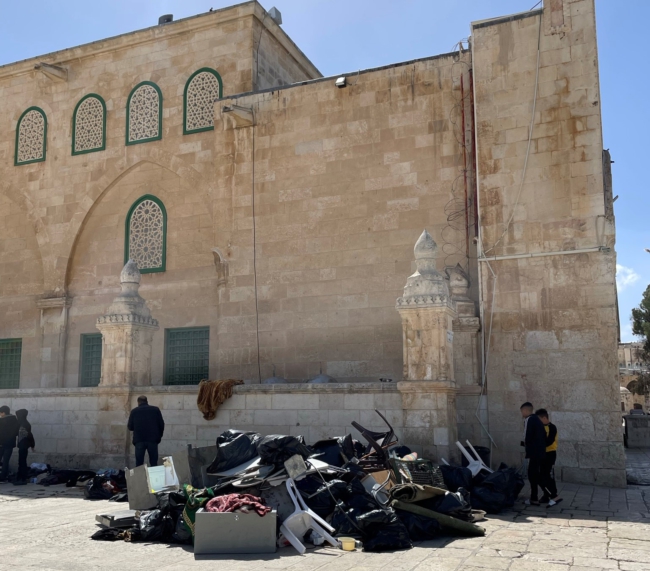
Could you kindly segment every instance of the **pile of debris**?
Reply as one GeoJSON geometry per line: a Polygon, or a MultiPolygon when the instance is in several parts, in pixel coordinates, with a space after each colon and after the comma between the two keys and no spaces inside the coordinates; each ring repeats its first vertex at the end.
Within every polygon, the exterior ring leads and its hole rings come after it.
{"type": "Polygon", "coordinates": [[[188,449],[181,454],[164,458],[163,465],[151,468],[144,466],[127,471],[126,480],[130,510],[115,514],[99,514],[96,519],[103,527],[91,537],[97,540],[144,542],[158,541],[194,545],[194,553],[268,553],[289,545],[303,555],[309,544],[353,549],[362,544],[364,550],[376,552],[411,548],[413,543],[445,535],[470,536],[484,535],[484,529],[475,524],[489,514],[512,506],[524,484],[521,476],[513,469],[503,466],[494,472],[485,465],[469,443],[473,456],[457,443],[470,460],[468,467],[436,465],[398,444],[393,428],[377,410],[389,430],[382,433],[372,432],[356,423],[352,424],[367,441],[367,446],[355,441],[350,434],[320,441],[309,447],[301,436],[278,435],[262,436],[258,433],[229,430],[220,435],[214,447],[188,449]]]}

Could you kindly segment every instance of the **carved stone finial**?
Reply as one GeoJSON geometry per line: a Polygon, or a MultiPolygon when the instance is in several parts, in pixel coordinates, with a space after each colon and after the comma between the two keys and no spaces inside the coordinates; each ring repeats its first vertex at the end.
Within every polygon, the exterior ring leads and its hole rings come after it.
{"type": "Polygon", "coordinates": [[[135,283],[140,284],[141,279],[141,275],[139,269],[137,265],[133,260],[129,259],[125,265],[120,275],[120,280],[121,284],[128,283],[135,283]]]}
{"type": "Polygon", "coordinates": [[[416,272],[408,278],[403,295],[397,301],[397,307],[433,305],[449,305],[450,301],[448,279],[436,269],[437,245],[425,228],[415,245],[414,250],[416,272]]]}

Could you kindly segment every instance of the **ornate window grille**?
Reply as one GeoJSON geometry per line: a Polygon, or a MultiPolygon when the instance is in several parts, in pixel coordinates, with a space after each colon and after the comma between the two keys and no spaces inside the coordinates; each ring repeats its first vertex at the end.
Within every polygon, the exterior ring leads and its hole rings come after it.
{"type": "Polygon", "coordinates": [[[22,347],[22,339],[2,339],[0,342],[0,389],[12,389],[19,388],[22,347]]]}
{"type": "Polygon", "coordinates": [[[16,133],[15,156],[15,165],[19,165],[45,161],[46,157],[46,145],[47,119],[43,110],[37,107],[30,107],[20,116],[17,126],[16,133]]]}
{"type": "Polygon", "coordinates": [[[100,332],[96,334],[81,334],[81,341],[80,378],[80,386],[86,387],[99,386],[101,375],[102,347],[102,336],[100,332]]]}
{"type": "Polygon", "coordinates": [[[162,139],[162,109],[163,101],[162,94],[158,86],[152,82],[146,81],[137,85],[132,91],[127,101],[126,120],[126,144],[129,145],[158,140],[162,139]]]}
{"type": "Polygon", "coordinates": [[[165,385],[189,385],[198,384],[201,380],[209,378],[209,327],[197,327],[193,328],[169,329],[165,330],[165,385]]]}
{"type": "Polygon", "coordinates": [[[104,100],[99,95],[93,94],[88,94],[79,101],[75,108],[73,118],[72,147],[72,155],[82,154],[92,152],[105,150],[106,138],[105,128],[106,124],[106,108],[104,100]]]}
{"type": "Polygon", "coordinates": [[[138,199],[132,206],[126,218],[125,263],[130,259],[136,262],[141,273],[164,272],[166,265],[166,229],[167,217],[165,207],[159,199],[151,195],[145,195],[138,199]]]}
{"type": "Polygon", "coordinates": [[[201,68],[192,74],[186,83],[184,93],[184,135],[214,129],[214,101],[222,97],[222,81],[220,75],[215,70],[208,68],[201,68]]]}

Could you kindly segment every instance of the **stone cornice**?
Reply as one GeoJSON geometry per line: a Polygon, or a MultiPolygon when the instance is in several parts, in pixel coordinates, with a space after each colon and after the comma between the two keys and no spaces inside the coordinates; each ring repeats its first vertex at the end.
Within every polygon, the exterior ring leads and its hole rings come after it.
{"type": "Polygon", "coordinates": [[[480,321],[478,317],[459,317],[453,320],[453,331],[458,332],[478,332],[480,329],[480,321]]]}
{"type": "Polygon", "coordinates": [[[455,381],[444,381],[441,380],[437,381],[399,381],[397,384],[398,391],[402,393],[411,392],[425,392],[448,393],[456,394],[458,392],[458,388],[455,383],[455,381]]]}
{"type": "Polygon", "coordinates": [[[450,308],[450,298],[446,295],[437,294],[435,295],[422,295],[402,297],[397,298],[396,307],[398,310],[403,308],[437,307],[443,307],[450,308]]]}
{"type": "Polygon", "coordinates": [[[46,298],[36,299],[36,307],[40,309],[59,308],[66,307],[70,307],[71,303],[71,299],[65,295],[64,297],[46,298]]]}
{"type": "Polygon", "coordinates": [[[122,314],[120,315],[105,315],[97,318],[97,325],[110,324],[114,324],[118,325],[123,323],[141,325],[158,328],[158,322],[156,319],[149,317],[144,317],[139,315],[127,314],[122,314]]]}

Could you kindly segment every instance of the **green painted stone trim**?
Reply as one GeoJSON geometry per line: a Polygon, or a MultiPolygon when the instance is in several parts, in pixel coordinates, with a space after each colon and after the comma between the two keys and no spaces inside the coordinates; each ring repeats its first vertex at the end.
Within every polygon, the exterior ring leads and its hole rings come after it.
{"type": "Polygon", "coordinates": [[[125,138],[127,146],[132,145],[154,141],[160,140],[162,139],[163,119],[163,95],[158,85],[150,81],[143,81],[136,85],[131,91],[127,100],[126,115],[126,127],[125,138]],[[158,136],[134,141],[129,141],[129,128],[130,106],[132,97],[136,90],[144,85],[150,85],[158,92],[159,100],[159,132],[158,136]]]}
{"type": "Polygon", "coordinates": [[[209,378],[210,326],[205,326],[194,327],[165,329],[164,380],[164,385],[197,385],[201,380],[209,378]],[[176,346],[176,350],[172,351],[172,342],[180,342],[180,346],[176,346]],[[178,356],[182,357],[179,364],[177,360],[178,356]]]}
{"type": "Polygon", "coordinates": [[[101,96],[95,93],[89,93],[80,99],[76,105],[73,113],[72,136],[72,156],[101,151],[105,150],[106,146],[106,127],[107,113],[105,101],[101,96]],[[75,151],[76,127],[78,107],[88,98],[95,98],[99,100],[102,106],[103,110],[102,139],[102,146],[96,148],[80,151],[75,151]]]}
{"type": "Polygon", "coordinates": [[[91,334],[81,334],[80,339],[79,381],[79,387],[91,387],[99,385],[101,378],[101,359],[103,347],[102,342],[102,333],[93,333],[91,334]],[[92,376],[92,370],[89,370],[93,364],[97,366],[97,358],[98,356],[99,374],[95,377],[92,376]],[[99,352],[95,351],[99,344],[99,352]],[[94,361],[92,364],[90,361],[94,361]]]}
{"type": "Polygon", "coordinates": [[[194,77],[203,72],[208,72],[212,74],[217,78],[219,86],[219,98],[223,98],[223,82],[219,73],[211,68],[205,67],[197,70],[189,77],[184,87],[183,102],[183,135],[197,133],[207,131],[214,130],[214,126],[190,130],[186,130],[187,108],[187,94],[189,86],[194,77]]]}
{"type": "Polygon", "coordinates": [[[39,162],[43,162],[46,160],[47,142],[47,116],[41,107],[33,106],[25,110],[21,115],[17,123],[15,139],[15,145],[14,166],[24,165],[39,162]],[[42,158],[19,162],[18,159],[18,147],[19,131],[22,120],[27,113],[34,110],[38,111],[43,116],[44,120],[43,147],[43,154],[42,158]]]}
{"type": "Polygon", "coordinates": [[[162,201],[155,196],[147,194],[142,196],[133,203],[127,214],[125,224],[124,265],[129,261],[129,246],[130,224],[131,217],[136,207],[145,200],[151,200],[154,202],[161,208],[163,216],[163,240],[162,265],[157,268],[148,268],[139,270],[141,274],[164,272],[166,271],[166,255],[167,221],[167,216],[166,209],[162,201]]]}
{"type": "Polygon", "coordinates": [[[20,381],[22,353],[22,338],[11,338],[7,339],[0,339],[0,389],[17,389],[20,385],[20,381]],[[10,353],[5,354],[6,350],[10,353]]]}

